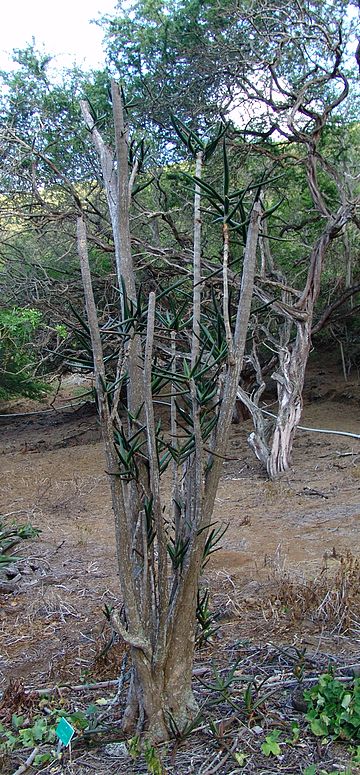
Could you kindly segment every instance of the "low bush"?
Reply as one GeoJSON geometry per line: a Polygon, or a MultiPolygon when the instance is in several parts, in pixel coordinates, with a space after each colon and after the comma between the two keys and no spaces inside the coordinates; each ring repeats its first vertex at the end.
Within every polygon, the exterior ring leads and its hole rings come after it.
{"type": "Polygon", "coordinates": [[[308,705],[308,709],[306,717],[310,724],[311,731],[318,737],[332,737],[336,739],[353,740],[360,740],[360,679],[356,678],[350,683],[342,683],[330,674],[324,674],[319,679],[318,683],[308,690],[304,690],[304,698],[308,705]]]}
{"type": "Polygon", "coordinates": [[[41,323],[41,313],[34,309],[15,308],[0,310],[0,401],[15,397],[22,396],[34,399],[41,398],[43,394],[49,390],[48,386],[34,376],[36,361],[34,354],[34,341],[36,333],[41,323]]]}

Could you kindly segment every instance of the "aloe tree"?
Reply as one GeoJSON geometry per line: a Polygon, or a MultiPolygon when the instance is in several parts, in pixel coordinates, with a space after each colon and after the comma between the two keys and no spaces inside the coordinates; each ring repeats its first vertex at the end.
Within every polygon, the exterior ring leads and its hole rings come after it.
{"type": "MultiPolygon", "coordinates": [[[[197,157],[195,182],[194,265],[193,292],[189,295],[188,281],[181,281],[183,301],[179,301],[179,281],[156,298],[153,291],[145,299],[133,283],[134,274],[129,225],[129,202],[135,173],[128,165],[128,133],[121,92],[114,82],[112,86],[116,147],[116,167],[110,149],[106,147],[84,104],[82,110],[100,154],[108,200],[112,199],[114,242],[120,246],[118,263],[120,304],[118,321],[101,331],[93,295],[87,250],[86,223],[82,213],[78,218],[78,245],[95,373],[97,398],[112,496],[123,613],[112,611],[112,624],[130,647],[133,668],[124,720],[124,730],[146,728],[150,739],[157,741],[166,739],[172,731],[183,728],[198,711],[192,691],[192,671],[195,643],[197,594],[204,559],[211,550],[214,538],[212,518],[216,493],[223,463],[242,362],[252,297],[261,209],[256,196],[243,226],[246,230],[241,287],[238,294],[234,316],[229,315],[224,342],[221,309],[204,306],[200,289],[206,278],[201,275],[201,195],[204,191],[224,224],[236,229],[235,204],[229,209],[227,192],[223,196],[206,187],[200,176],[200,158],[204,161],[212,146],[193,136],[191,147],[197,157]],[[172,498],[164,502],[160,479],[170,464],[173,470],[172,498]],[[109,378],[103,340],[112,334],[116,367],[109,378]],[[154,402],[160,393],[162,402],[170,397],[168,424],[164,425],[155,413],[154,402]],[[168,301],[167,312],[162,311],[165,293],[168,301]],[[121,403],[125,387],[128,399],[121,403]]],[[[212,141],[217,145],[224,133],[219,128],[212,141]]],[[[225,163],[224,178],[228,182],[228,171],[225,163]]],[[[226,297],[226,266],[223,283],[226,297]]]]}

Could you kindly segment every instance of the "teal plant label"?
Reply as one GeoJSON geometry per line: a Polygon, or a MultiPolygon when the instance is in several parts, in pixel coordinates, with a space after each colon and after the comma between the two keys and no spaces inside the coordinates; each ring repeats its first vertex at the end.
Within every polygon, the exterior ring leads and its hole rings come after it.
{"type": "Polygon", "coordinates": [[[58,738],[65,746],[69,745],[72,738],[75,733],[75,729],[71,725],[65,718],[61,718],[57,726],[55,731],[58,738]]]}

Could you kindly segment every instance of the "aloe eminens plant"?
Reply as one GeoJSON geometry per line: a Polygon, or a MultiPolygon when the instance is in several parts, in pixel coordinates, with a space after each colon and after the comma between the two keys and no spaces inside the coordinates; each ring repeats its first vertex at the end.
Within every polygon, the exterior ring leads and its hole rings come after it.
{"type": "MultiPolygon", "coordinates": [[[[108,382],[103,354],[101,334],[93,295],[87,250],[85,217],[78,216],[78,245],[94,364],[98,405],[112,495],[120,580],[125,616],[112,612],[112,624],[130,646],[133,668],[124,720],[124,731],[145,726],[152,741],[166,740],[173,728],[182,729],[197,713],[197,705],[192,692],[192,670],[195,646],[197,597],[204,554],[213,525],[211,519],[224,457],[243,357],[252,297],[261,209],[256,200],[248,219],[241,288],[239,292],[234,327],[230,315],[226,327],[226,346],[216,342],[201,303],[201,195],[203,190],[211,203],[213,193],[201,180],[201,170],[210,146],[178,124],[196,158],[194,224],[193,315],[175,315],[166,320],[157,311],[155,294],[151,292],[143,304],[137,302],[130,238],[129,203],[136,171],[128,169],[128,130],[126,126],[120,89],[113,83],[112,88],[117,164],[109,169],[110,154],[83,102],[82,111],[100,154],[108,200],[112,199],[111,216],[117,250],[118,279],[121,301],[116,378],[108,382]],[[170,438],[165,435],[154,413],[154,394],[165,389],[171,398],[170,438]],[[168,362],[163,364],[155,358],[155,344],[159,326],[170,342],[168,362]],[[161,476],[172,461],[173,467],[173,491],[170,503],[164,504],[160,484],[161,476]],[[189,318],[192,331],[189,337],[177,338],[177,329],[186,327],[189,318]],[[126,407],[121,402],[121,385],[126,385],[127,398],[126,407]]],[[[216,193],[215,209],[217,217],[222,210],[222,222],[232,226],[226,206],[216,193]]],[[[226,265],[227,242],[224,238],[225,267],[223,277],[224,309],[229,310],[226,265]]],[[[215,146],[224,133],[222,128],[216,133],[215,146]]]]}

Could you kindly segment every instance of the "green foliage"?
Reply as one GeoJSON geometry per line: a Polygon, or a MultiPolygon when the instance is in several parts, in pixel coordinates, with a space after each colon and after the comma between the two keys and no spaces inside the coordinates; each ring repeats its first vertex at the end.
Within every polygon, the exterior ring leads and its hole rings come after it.
{"type": "Polygon", "coordinates": [[[19,714],[13,713],[10,724],[0,723],[0,756],[8,755],[16,749],[31,749],[35,747],[43,747],[47,749],[38,753],[34,761],[34,766],[39,767],[56,758],[57,754],[54,746],[58,740],[56,729],[61,718],[65,718],[75,729],[78,734],[82,734],[86,729],[95,730],[98,714],[102,712],[103,699],[99,699],[95,705],[91,705],[84,711],[79,710],[70,712],[54,707],[49,708],[49,700],[41,700],[39,704],[40,710],[30,715],[19,714]],[[46,713],[40,711],[46,707],[46,713]]]}
{"type": "Polygon", "coordinates": [[[145,739],[144,748],[144,755],[149,775],[163,775],[164,771],[160,760],[159,755],[155,747],[151,745],[149,741],[145,739]]]}
{"type": "MultiPolygon", "coordinates": [[[[157,0],[140,0],[127,9],[117,11],[116,16],[104,18],[107,52],[110,60],[122,79],[126,80],[129,91],[135,98],[135,112],[139,111],[143,121],[156,120],[159,124],[158,136],[170,128],[170,115],[176,108],[180,110],[183,117],[193,116],[193,128],[201,126],[204,114],[212,116],[218,114],[216,99],[225,99],[226,86],[232,70],[230,60],[234,60],[235,73],[239,72],[238,57],[228,52],[228,61],[225,75],[223,64],[219,61],[219,46],[233,28],[233,17],[225,8],[221,10],[211,2],[203,4],[193,0],[184,0],[180,4],[172,0],[165,5],[157,0]],[[211,72],[204,71],[204,61],[211,62],[211,72]],[[161,99],[159,90],[161,82],[161,99]]],[[[239,45],[247,45],[241,33],[237,37],[239,45]]]]}
{"type": "Polygon", "coordinates": [[[291,730],[292,736],[291,738],[287,738],[285,742],[291,745],[295,745],[299,742],[300,736],[300,728],[297,722],[293,721],[291,724],[291,730]]]}
{"type": "Polygon", "coordinates": [[[39,535],[39,529],[35,528],[30,524],[19,525],[13,524],[8,526],[3,518],[0,514],[0,572],[6,568],[10,563],[19,560],[19,556],[13,556],[8,553],[21,541],[33,538],[39,535]]]}
{"type": "Polygon", "coordinates": [[[164,771],[156,748],[146,739],[144,741],[142,746],[141,736],[137,735],[127,740],[127,749],[129,754],[133,761],[137,761],[141,754],[143,752],[149,775],[163,775],[164,771]]]}
{"type": "Polygon", "coordinates": [[[359,745],[354,749],[353,754],[352,760],[356,765],[360,765],[360,745],[359,745]]]}
{"type": "Polygon", "coordinates": [[[240,767],[244,767],[245,766],[248,755],[240,751],[234,753],[234,758],[236,762],[240,767]]]}
{"type": "MultiPolygon", "coordinates": [[[[88,168],[88,157],[84,152],[86,132],[80,113],[79,100],[86,93],[96,105],[100,87],[107,100],[99,96],[98,112],[102,115],[106,110],[105,103],[109,105],[108,92],[104,87],[109,79],[102,74],[86,74],[76,67],[61,75],[58,71],[56,81],[48,70],[52,57],[37,50],[34,44],[30,44],[23,49],[14,50],[14,67],[8,71],[0,71],[0,84],[4,87],[1,91],[0,106],[3,122],[8,124],[17,135],[35,151],[46,155],[60,172],[54,175],[55,169],[50,169],[43,159],[39,158],[37,172],[41,173],[42,182],[54,183],[60,193],[59,181],[60,175],[68,176],[68,181],[83,180],[88,168]]],[[[17,158],[19,149],[8,147],[5,154],[6,163],[3,171],[19,181],[21,190],[26,189],[26,173],[31,169],[32,159],[31,152],[23,153],[20,164],[11,166],[9,162],[17,158]]],[[[64,189],[72,187],[63,178],[62,182],[64,189]]]]}
{"type": "Polygon", "coordinates": [[[217,631],[218,627],[214,626],[214,616],[210,606],[210,593],[208,589],[199,589],[197,595],[196,617],[198,626],[197,645],[201,646],[207,643],[210,639],[217,631]]]}
{"type": "MultiPolygon", "coordinates": [[[[236,673],[238,665],[237,660],[225,676],[218,672],[215,666],[213,666],[213,673],[214,679],[212,683],[201,681],[202,685],[211,693],[211,699],[208,706],[215,706],[224,701],[228,702],[231,707],[238,712],[240,708],[239,703],[232,701],[231,690],[232,685],[236,679],[236,673]]],[[[211,726],[214,722],[210,722],[210,727],[214,735],[217,736],[216,725],[211,726]]]]}
{"type": "MultiPolygon", "coordinates": [[[[316,106],[321,114],[324,107],[324,92],[331,95],[331,89],[323,89],[322,79],[312,81],[314,61],[322,71],[332,67],[330,50],[335,44],[337,25],[342,27],[342,46],[349,35],[350,15],[346,21],[343,2],[302,4],[289,16],[286,4],[271,3],[254,5],[212,0],[169,0],[165,3],[155,0],[136,0],[129,5],[120,4],[113,15],[104,18],[105,44],[110,62],[125,82],[135,104],[135,111],[146,125],[155,122],[157,139],[162,136],[169,137],[169,116],[176,110],[183,120],[191,122],[191,130],[196,132],[212,123],[215,118],[229,114],[231,107],[245,91],[255,56],[261,62],[277,62],[278,76],[286,82],[289,93],[296,93],[300,85],[308,85],[310,107],[316,106]],[[287,33],[287,45],[281,51],[281,62],[278,46],[285,29],[287,33]],[[310,44],[303,45],[309,24],[313,24],[310,44]]],[[[249,123],[260,132],[269,128],[265,115],[259,116],[259,101],[255,100],[257,106],[249,123]]],[[[245,110],[239,121],[242,127],[246,125],[245,110]]],[[[256,83],[260,72],[255,68],[256,83]]]]}
{"type": "MultiPolygon", "coordinates": [[[[33,748],[40,745],[53,745],[56,740],[55,730],[56,724],[51,716],[38,715],[33,718],[31,724],[24,715],[13,714],[10,726],[0,723],[0,753],[7,754],[16,748],[33,748]]],[[[53,757],[49,752],[44,755],[41,755],[35,763],[39,765],[53,757]]]]}
{"type": "Polygon", "coordinates": [[[265,741],[261,746],[261,750],[264,755],[268,757],[273,756],[279,756],[281,753],[281,749],[278,741],[281,734],[281,730],[274,730],[266,736],[265,741]]]}
{"type": "MultiPolygon", "coordinates": [[[[57,758],[55,746],[58,740],[56,729],[61,718],[65,718],[74,728],[78,735],[82,735],[85,730],[94,732],[99,728],[98,716],[103,713],[103,705],[108,702],[103,698],[99,698],[96,703],[88,706],[85,711],[77,710],[72,712],[49,706],[49,700],[41,700],[39,704],[39,710],[31,714],[19,714],[13,713],[10,723],[0,723],[0,755],[6,756],[16,749],[31,749],[38,747],[43,749],[37,755],[33,763],[33,767],[40,767],[57,758]],[[46,712],[41,712],[46,706],[46,712]]],[[[158,753],[155,747],[146,739],[142,742],[141,738],[137,735],[126,742],[129,754],[135,762],[143,752],[149,775],[163,775],[164,770],[158,753]]]]}
{"type": "Polygon", "coordinates": [[[337,680],[330,674],[323,674],[317,684],[304,692],[304,697],[308,704],[308,709],[306,717],[310,724],[311,731],[318,737],[326,737],[330,736],[336,739],[355,740],[360,739],[360,679],[356,678],[350,683],[345,684],[337,680]]]}
{"type": "Polygon", "coordinates": [[[56,332],[60,339],[66,339],[68,335],[68,331],[65,325],[63,324],[57,324],[56,326],[55,324],[54,331],[56,332]]]}
{"type": "Polygon", "coordinates": [[[11,310],[0,310],[0,321],[2,336],[3,337],[5,331],[7,336],[12,336],[15,344],[21,347],[25,345],[29,342],[29,337],[38,327],[41,321],[41,313],[34,309],[29,308],[25,309],[14,308],[11,310]]]}
{"type": "Polygon", "coordinates": [[[209,139],[203,139],[191,129],[179,118],[173,115],[171,115],[172,124],[180,140],[185,146],[192,156],[196,156],[197,152],[201,151],[204,162],[211,158],[217,147],[220,141],[226,133],[228,127],[226,123],[218,123],[213,132],[213,136],[209,139]]]}
{"type": "Polygon", "coordinates": [[[41,313],[34,309],[13,308],[0,310],[0,399],[6,399],[16,396],[25,396],[29,398],[40,398],[44,392],[49,389],[46,385],[33,377],[33,369],[35,365],[33,353],[31,351],[34,336],[41,323],[42,318],[41,313]]]}
{"type": "Polygon", "coordinates": [[[129,754],[135,762],[140,755],[141,751],[140,737],[137,735],[128,740],[127,743],[127,749],[129,754]]]}

